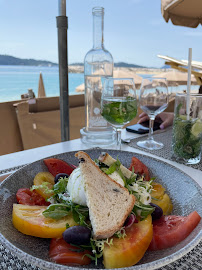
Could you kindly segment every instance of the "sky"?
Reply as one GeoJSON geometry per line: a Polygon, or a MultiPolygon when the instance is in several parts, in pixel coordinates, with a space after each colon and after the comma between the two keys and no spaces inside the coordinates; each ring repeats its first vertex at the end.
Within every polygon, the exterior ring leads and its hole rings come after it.
{"type": "MultiPolygon", "coordinates": [[[[104,27],[104,41],[105,47],[112,55],[115,62],[125,62],[150,67],[162,67],[164,64],[164,60],[157,57],[158,54],[170,56],[179,59],[188,59],[188,48],[193,48],[192,59],[196,61],[202,61],[202,26],[195,29],[177,26],[174,26],[171,22],[167,23],[164,20],[161,13],[161,0],[66,0],[66,14],[68,17],[69,26],[68,31],[68,63],[83,62],[85,55],[93,46],[92,34],[92,8],[96,6],[101,6],[105,8],[104,27]]],[[[59,15],[58,10],[58,0],[0,0],[0,54],[5,54],[14,56],[20,58],[30,58],[40,60],[45,60],[58,63],[58,42],[56,22],[56,17],[59,15]]]]}

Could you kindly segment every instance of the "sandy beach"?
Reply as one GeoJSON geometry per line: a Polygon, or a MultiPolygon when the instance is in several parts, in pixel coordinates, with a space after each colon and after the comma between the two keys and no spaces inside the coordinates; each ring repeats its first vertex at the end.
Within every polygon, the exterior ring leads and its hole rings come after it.
{"type": "MultiPolygon", "coordinates": [[[[131,73],[131,71],[136,73],[137,74],[158,74],[162,72],[171,70],[171,69],[149,68],[133,68],[119,67],[121,68],[117,67],[114,67],[114,70],[124,70],[125,72],[130,71],[131,73]]],[[[71,73],[83,73],[84,71],[84,66],[69,65],[68,67],[68,71],[71,73]]]]}

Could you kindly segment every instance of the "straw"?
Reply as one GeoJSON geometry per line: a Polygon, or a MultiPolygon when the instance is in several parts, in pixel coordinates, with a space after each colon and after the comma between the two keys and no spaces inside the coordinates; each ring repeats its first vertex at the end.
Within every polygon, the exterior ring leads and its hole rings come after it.
{"type": "Polygon", "coordinates": [[[190,94],[191,78],[191,70],[192,54],[192,48],[189,48],[189,52],[188,65],[188,74],[187,89],[187,95],[186,106],[187,120],[189,120],[190,110],[190,94]]]}

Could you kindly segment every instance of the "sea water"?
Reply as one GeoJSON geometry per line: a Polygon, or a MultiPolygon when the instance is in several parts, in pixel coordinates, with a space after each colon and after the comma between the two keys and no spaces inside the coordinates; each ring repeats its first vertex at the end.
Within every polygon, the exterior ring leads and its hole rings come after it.
{"type": "MultiPolygon", "coordinates": [[[[55,96],[59,96],[60,92],[59,87],[59,67],[50,67],[28,66],[0,66],[0,102],[17,100],[21,99],[21,95],[27,93],[28,89],[32,89],[37,97],[38,91],[39,76],[41,71],[42,74],[46,96],[48,97],[55,96]]],[[[84,83],[84,73],[69,73],[69,94],[71,95],[76,94],[80,94],[75,91],[76,87],[84,83]]]]}
{"type": "MultiPolygon", "coordinates": [[[[28,89],[32,89],[37,97],[38,91],[38,85],[40,72],[42,73],[45,90],[47,97],[55,96],[59,96],[60,92],[59,87],[59,67],[50,67],[28,66],[6,66],[0,65],[0,102],[10,101],[17,100],[21,99],[21,95],[27,93],[28,89]]],[[[71,95],[80,94],[76,91],[76,87],[84,83],[84,73],[69,73],[69,94],[71,95]]],[[[169,93],[181,92],[186,89],[186,86],[180,86],[176,87],[169,87],[169,93]]],[[[140,74],[139,75],[144,78],[149,76],[150,77],[154,75],[140,74]]],[[[198,90],[199,86],[191,86],[191,89],[198,90]]]]}

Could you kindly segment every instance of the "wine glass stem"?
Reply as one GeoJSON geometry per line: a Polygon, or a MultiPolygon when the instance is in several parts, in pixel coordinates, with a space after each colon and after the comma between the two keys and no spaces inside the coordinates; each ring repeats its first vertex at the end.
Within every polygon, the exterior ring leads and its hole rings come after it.
{"type": "Polygon", "coordinates": [[[155,117],[150,117],[149,124],[149,133],[148,138],[149,140],[153,140],[153,128],[155,117]]]}
{"type": "Polygon", "coordinates": [[[117,143],[117,150],[121,150],[121,128],[116,128],[117,143]]]}

